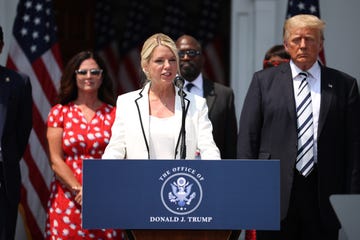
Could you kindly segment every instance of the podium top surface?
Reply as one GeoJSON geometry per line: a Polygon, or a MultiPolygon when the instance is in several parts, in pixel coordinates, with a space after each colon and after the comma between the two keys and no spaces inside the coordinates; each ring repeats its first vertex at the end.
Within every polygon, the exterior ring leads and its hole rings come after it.
{"type": "Polygon", "coordinates": [[[360,229],[359,225],[360,221],[360,194],[346,194],[342,195],[340,194],[330,195],[330,201],[340,222],[345,233],[348,239],[349,240],[360,240],[360,229]]]}

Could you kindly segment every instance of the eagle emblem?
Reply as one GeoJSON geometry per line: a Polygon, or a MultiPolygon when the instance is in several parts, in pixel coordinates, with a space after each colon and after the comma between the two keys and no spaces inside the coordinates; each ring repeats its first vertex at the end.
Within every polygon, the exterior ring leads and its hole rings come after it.
{"type": "Polygon", "coordinates": [[[178,205],[181,209],[186,205],[190,205],[192,200],[196,197],[196,193],[195,192],[191,193],[191,191],[193,184],[191,184],[183,177],[179,177],[176,181],[176,182],[171,183],[172,192],[168,192],[168,197],[170,201],[178,205]]]}

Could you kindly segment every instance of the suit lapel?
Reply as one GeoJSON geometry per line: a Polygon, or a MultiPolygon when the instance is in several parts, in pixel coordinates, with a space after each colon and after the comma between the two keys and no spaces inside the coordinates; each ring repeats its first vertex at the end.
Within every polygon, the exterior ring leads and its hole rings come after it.
{"type": "Polygon", "coordinates": [[[320,111],[319,115],[318,132],[318,140],[324,125],[326,117],[329,111],[334,91],[335,87],[336,88],[334,79],[332,79],[332,77],[326,69],[325,67],[321,67],[321,96],[320,111]]]}
{"type": "Polygon", "coordinates": [[[136,100],[135,98],[135,103],[137,107],[138,114],[141,128],[148,153],[148,157],[150,156],[149,143],[149,120],[150,116],[149,111],[149,106],[148,93],[150,85],[149,83],[145,85],[145,87],[139,92],[139,96],[136,100]]]}
{"type": "Polygon", "coordinates": [[[286,105],[287,105],[287,108],[290,118],[293,119],[295,124],[296,124],[296,113],[295,108],[296,110],[295,103],[294,92],[293,81],[291,71],[290,64],[283,64],[277,67],[280,68],[280,72],[278,84],[280,84],[284,87],[282,87],[286,105]]]}
{"type": "MultiPolygon", "coordinates": [[[[175,134],[178,135],[180,131],[181,127],[182,116],[182,112],[181,99],[178,94],[176,94],[175,101],[175,124],[174,128],[176,129],[175,134]]],[[[177,138],[177,136],[175,139],[176,142],[177,138]]]]}
{"type": "MultiPolygon", "coordinates": [[[[149,106],[148,92],[149,90],[150,84],[147,84],[139,93],[139,97],[135,101],[137,108],[140,124],[148,152],[148,157],[150,153],[149,150],[149,123],[150,119],[149,106]]],[[[175,101],[175,129],[174,133],[176,136],[174,137],[175,145],[176,146],[180,143],[180,134],[182,119],[182,113],[181,100],[180,95],[176,94],[175,101]]],[[[186,96],[184,97],[186,112],[189,110],[190,101],[186,96]]],[[[179,88],[175,87],[176,93],[178,93],[179,88]]]]}
{"type": "MultiPolygon", "coordinates": [[[[321,67],[321,102],[318,127],[318,139],[325,123],[325,120],[330,108],[334,90],[336,88],[334,80],[326,69],[325,67],[321,67]]],[[[284,95],[285,99],[288,103],[288,111],[291,117],[296,121],[296,116],[295,105],[293,85],[290,66],[289,64],[284,64],[281,66],[279,66],[281,74],[280,78],[282,78],[280,82],[284,84],[284,95]]]]}
{"type": "Polygon", "coordinates": [[[8,101],[10,93],[10,88],[11,80],[8,75],[4,72],[4,68],[0,66],[0,117],[0,137],[2,137],[2,134],[5,123],[5,120],[7,115],[7,111],[8,101]]]}
{"type": "Polygon", "coordinates": [[[209,110],[210,113],[212,109],[217,97],[215,92],[214,89],[214,83],[209,80],[204,78],[203,80],[204,98],[206,98],[207,105],[209,110]]]}

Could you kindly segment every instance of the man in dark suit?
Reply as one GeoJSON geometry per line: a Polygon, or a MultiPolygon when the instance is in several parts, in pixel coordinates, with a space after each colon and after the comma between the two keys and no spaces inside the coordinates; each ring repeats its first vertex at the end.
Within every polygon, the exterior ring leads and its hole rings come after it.
{"type": "MultiPolygon", "coordinates": [[[[20,199],[21,177],[19,164],[26,147],[32,126],[32,97],[30,81],[28,77],[6,68],[0,65],[0,156],[0,240],[14,239],[17,219],[18,207],[20,199]]],[[[3,38],[3,33],[0,25],[0,54],[4,45],[3,38]]]]}
{"type": "Polygon", "coordinates": [[[316,239],[337,240],[340,225],[329,201],[330,195],[335,194],[360,193],[360,170],[359,166],[360,148],[360,109],[359,94],[356,79],[342,72],[323,66],[317,61],[319,52],[323,49],[325,23],[313,15],[297,15],[287,20],[284,25],[284,34],[283,39],[286,50],[291,55],[291,61],[273,68],[269,68],[255,73],[249,88],[242,110],[240,121],[238,139],[238,158],[249,159],[280,159],[281,187],[281,230],[272,232],[257,231],[257,239],[307,240],[316,239]],[[302,112],[297,110],[303,107],[299,102],[306,85],[310,86],[310,91],[307,95],[307,104],[312,110],[306,123],[302,121],[302,112]],[[298,136],[297,131],[313,134],[306,141],[302,141],[304,135],[298,136]],[[306,125],[306,130],[298,129],[302,124],[306,125]]]}
{"type": "Polygon", "coordinates": [[[192,93],[205,97],[209,111],[209,118],[213,126],[213,136],[216,144],[220,151],[222,159],[235,159],[236,157],[237,123],[234,102],[234,94],[231,88],[212,81],[204,77],[201,72],[205,61],[200,43],[193,37],[188,35],[183,35],[175,42],[179,51],[180,61],[180,71],[185,80],[184,86],[186,91],[189,82],[193,84],[192,88],[187,90],[192,93]]]}

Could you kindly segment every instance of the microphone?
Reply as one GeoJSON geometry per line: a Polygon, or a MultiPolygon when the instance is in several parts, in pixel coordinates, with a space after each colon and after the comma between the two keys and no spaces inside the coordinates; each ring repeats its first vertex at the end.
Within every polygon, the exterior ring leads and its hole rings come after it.
{"type": "Polygon", "coordinates": [[[184,78],[182,76],[178,75],[174,78],[174,79],[173,81],[175,85],[176,86],[181,89],[183,88],[184,84],[184,78]]]}

